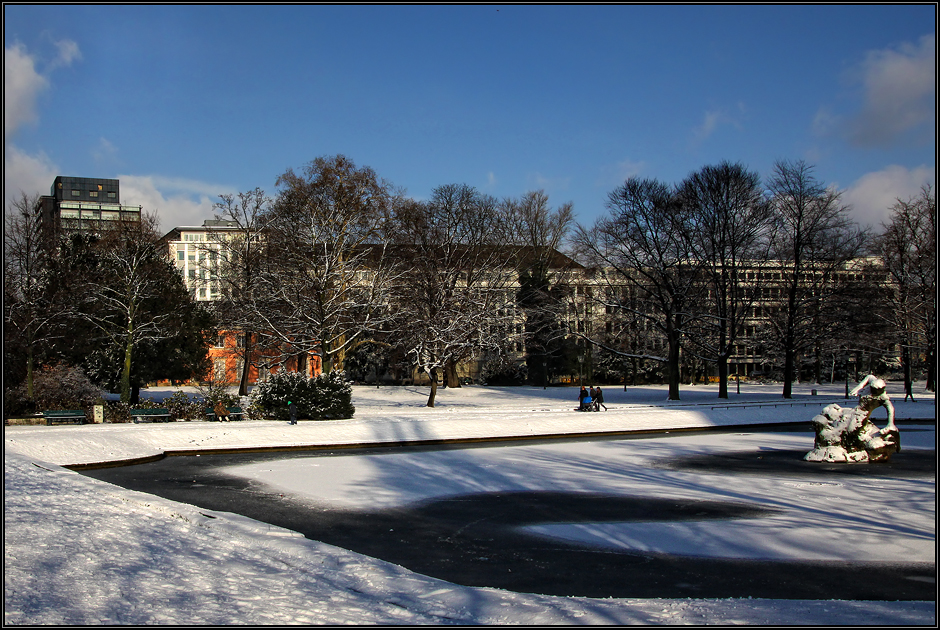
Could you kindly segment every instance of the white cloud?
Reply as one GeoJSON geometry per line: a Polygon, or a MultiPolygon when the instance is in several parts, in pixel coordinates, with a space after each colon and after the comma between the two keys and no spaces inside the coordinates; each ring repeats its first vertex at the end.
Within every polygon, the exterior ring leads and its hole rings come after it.
{"type": "Polygon", "coordinates": [[[897,199],[906,200],[919,194],[921,187],[927,183],[935,187],[936,167],[924,165],[911,170],[895,164],[882,170],[866,174],[844,190],[842,200],[852,206],[852,214],[860,224],[874,226],[877,230],[882,222],[887,222],[890,216],[890,208],[896,203],[897,199]]]}
{"type": "Polygon", "coordinates": [[[58,51],[58,55],[49,66],[48,70],[52,70],[59,67],[66,67],[71,65],[73,61],[80,60],[82,56],[77,43],[70,40],[61,40],[54,43],[58,51]]]}
{"type": "Polygon", "coordinates": [[[236,192],[224,187],[186,179],[178,179],[154,176],[119,175],[121,190],[121,202],[126,205],[141,205],[145,212],[155,212],[160,222],[160,229],[165,232],[182,225],[202,225],[203,220],[214,218],[213,204],[220,194],[236,192]]]}
{"type": "Polygon", "coordinates": [[[34,59],[21,44],[16,43],[4,49],[4,145],[12,134],[23,125],[37,121],[36,100],[39,94],[48,87],[49,83],[47,79],[37,72],[34,59]]]}
{"type": "Polygon", "coordinates": [[[859,71],[859,78],[864,90],[864,101],[861,112],[848,123],[846,131],[850,142],[858,146],[883,146],[893,144],[908,132],[921,128],[933,138],[935,134],[936,66],[935,36],[931,34],[923,37],[915,44],[906,43],[896,48],[869,52],[859,71]]]}
{"type": "Polygon", "coordinates": [[[718,108],[709,110],[704,113],[702,123],[693,130],[693,141],[697,143],[704,141],[715,133],[719,126],[730,125],[736,128],[740,129],[741,125],[738,119],[740,116],[746,114],[746,106],[742,103],[737,103],[737,113],[729,112],[727,108],[718,108]]]}
{"type": "Polygon", "coordinates": [[[705,113],[703,121],[694,131],[694,139],[699,142],[703,141],[711,136],[720,123],[728,119],[722,111],[713,110],[705,113]]]}
{"type": "MultiPolygon", "coordinates": [[[[54,177],[59,174],[57,167],[49,157],[43,153],[32,155],[14,145],[11,140],[17,130],[25,125],[37,123],[39,119],[37,104],[38,96],[50,86],[49,78],[37,70],[36,58],[20,43],[14,43],[4,48],[4,209],[8,206],[10,200],[22,191],[28,195],[48,193],[54,177]]],[[[78,47],[73,41],[63,40],[54,44],[59,52],[47,71],[68,65],[81,56],[78,47]]]]}
{"type": "Polygon", "coordinates": [[[22,151],[13,145],[6,145],[4,153],[4,208],[8,207],[11,200],[16,197],[22,192],[31,195],[39,194],[48,195],[55,177],[60,174],[56,165],[44,154],[30,155],[22,151]]]}

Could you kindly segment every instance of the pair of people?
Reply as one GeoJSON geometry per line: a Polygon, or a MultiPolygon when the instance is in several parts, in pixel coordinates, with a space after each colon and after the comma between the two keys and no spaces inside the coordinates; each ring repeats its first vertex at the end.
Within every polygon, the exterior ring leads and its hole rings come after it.
{"type": "Polygon", "coordinates": [[[595,388],[592,385],[588,391],[582,384],[579,394],[579,410],[584,411],[594,410],[598,412],[602,405],[606,412],[607,409],[603,402],[603,393],[600,387],[595,388]]]}

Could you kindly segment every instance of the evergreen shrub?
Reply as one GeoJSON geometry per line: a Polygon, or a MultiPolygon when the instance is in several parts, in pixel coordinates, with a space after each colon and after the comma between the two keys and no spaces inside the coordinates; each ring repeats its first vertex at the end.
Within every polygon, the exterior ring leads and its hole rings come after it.
{"type": "Polygon", "coordinates": [[[285,371],[274,374],[264,381],[255,386],[250,395],[250,405],[251,411],[264,417],[280,420],[290,420],[289,401],[296,406],[297,419],[323,420],[352,418],[355,409],[351,402],[352,387],[341,370],[311,378],[298,373],[285,371]]]}

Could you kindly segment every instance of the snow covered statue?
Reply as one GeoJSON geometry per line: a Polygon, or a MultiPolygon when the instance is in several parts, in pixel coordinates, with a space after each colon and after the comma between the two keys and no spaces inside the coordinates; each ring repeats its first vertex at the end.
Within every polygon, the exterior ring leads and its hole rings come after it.
{"type": "Polygon", "coordinates": [[[870,394],[861,397],[855,409],[846,409],[836,404],[830,404],[823,409],[822,414],[814,417],[812,423],[816,433],[814,449],[803,458],[807,461],[820,462],[856,462],[887,461],[894,452],[900,451],[899,432],[894,422],[895,410],[887,394],[885,380],[869,375],[849,393],[853,396],[858,395],[866,385],[870,386],[870,394]],[[871,413],[882,405],[887,409],[888,425],[881,430],[870,420],[871,413]]]}

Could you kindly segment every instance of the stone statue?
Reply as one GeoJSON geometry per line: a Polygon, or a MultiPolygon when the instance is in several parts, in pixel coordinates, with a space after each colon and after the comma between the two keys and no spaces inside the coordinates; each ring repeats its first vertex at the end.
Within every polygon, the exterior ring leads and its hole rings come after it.
{"type": "Polygon", "coordinates": [[[849,393],[855,397],[866,385],[870,385],[870,394],[861,397],[855,409],[846,409],[836,404],[830,404],[823,409],[822,414],[814,417],[812,422],[816,435],[814,449],[803,458],[807,461],[824,462],[856,462],[887,461],[892,453],[900,451],[899,432],[894,422],[895,410],[887,394],[885,380],[869,375],[849,393]],[[888,425],[881,430],[870,420],[871,413],[882,405],[887,409],[888,425]]]}

